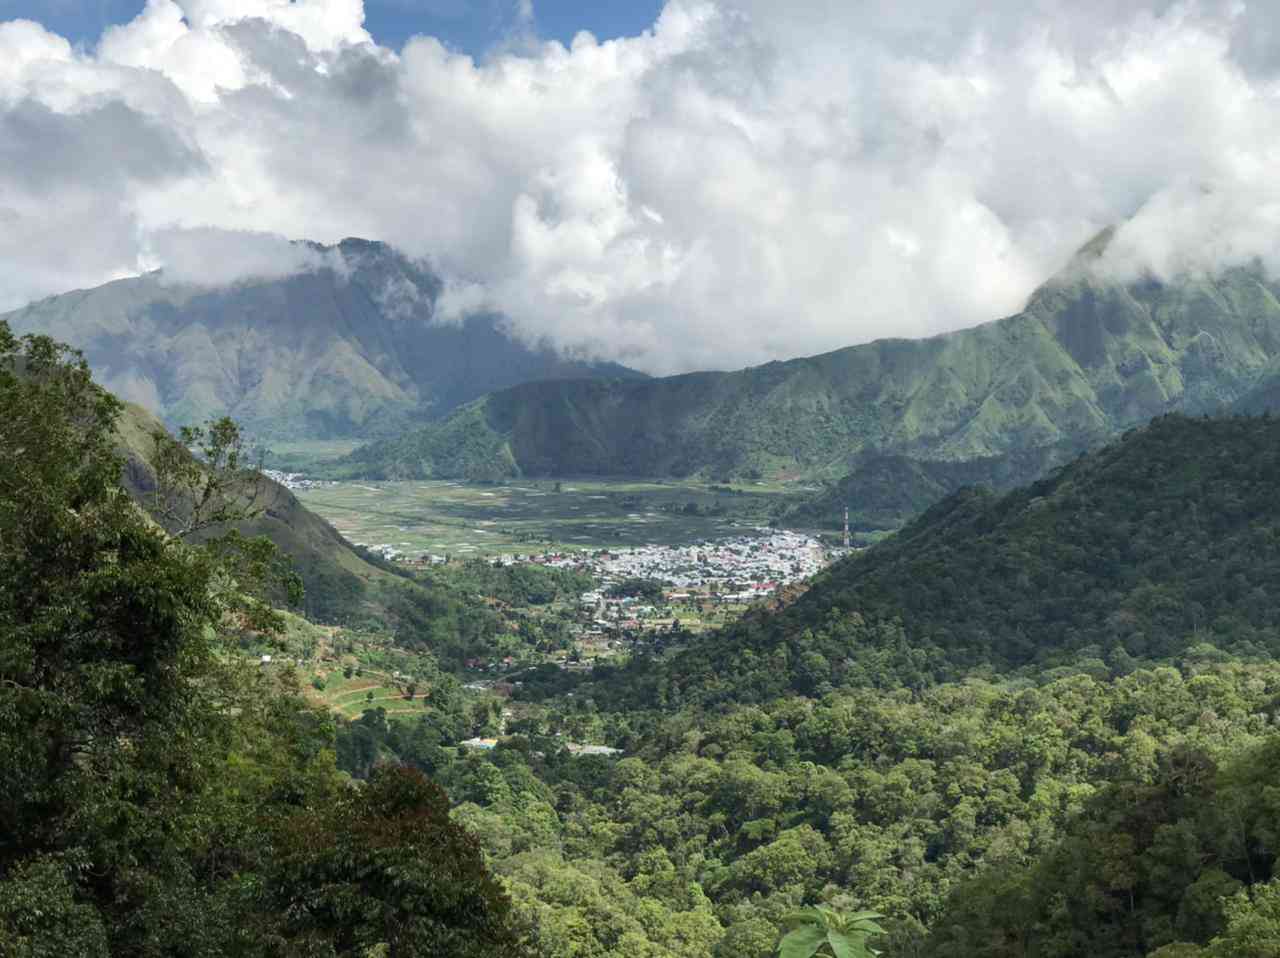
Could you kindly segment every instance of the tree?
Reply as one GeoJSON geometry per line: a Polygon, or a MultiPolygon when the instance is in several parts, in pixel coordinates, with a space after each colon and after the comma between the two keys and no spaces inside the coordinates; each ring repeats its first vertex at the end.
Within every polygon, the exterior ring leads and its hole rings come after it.
{"type": "Polygon", "coordinates": [[[815,906],[787,915],[783,920],[784,927],[791,928],[781,939],[778,946],[778,958],[810,958],[821,955],[837,958],[869,958],[879,953],[866,943],[869,938],[886,933],[875,921],[882,916],[874,912],[864,911],[846,915],[831,907],[815,906]]]}
{"type": "Polygon", "coordinates": [[[244,438],[237,423],[228,416],[197,426],[183,426],[176,439],[162,429],[152,433],[154,448],[151,463],[155,476],[155,486],[149,498],[149,510],[178,538],[188,538],[206,529],[252,519],[261,514],[260,502],[266,490],[266,480],[258,462],[249,461],[244,449],[244,438]]]}
{"type": "MultiPolygon", "coordinates": [[[[35,921],[42,915],[63,914],[69,928],[84,929],[83,953],[93,953],[104,939],[113,954],[130,954],[152,886],[168,887],[175,899],[194,896],[190,866],[182,861],[190,819],[181,809],[217,759],[231,722],[227,697],[235,691],[213,651],[222,611],[212,584],[218,570],[209,554],[187,548],[160,529],[123,491],[113,429],[121,404],[94,384],[80,356],[45,337],[14,338],[0,322],[0,879],[6,883],[0,913],[0,940],[35,933],[34,955],[50,940],[35,921]]],[[[142,932],[162,941],[160,926],[200,922],[195,910],[158,922],[142,932]]]]}
{"type": "MultiPolygon", "coordinates": [[[[120,404],[93,383],[84,362],[66,348],[40,336],[15,340],[0,323],[0,795],[0,867],[48,844],[66,846],[66,819],[90,793],[109,800],[126,759],[120,743],[129,742],[133,756],[145,752],[155,736],[177,734],[209,698],[208,690],[195,687],[196,677],[206,671],[211,650],[204,627],[216,624],[219,610],[208,586],[214,571],[206,555],[183,549],[156,527],[120,488],[121,460],[115,455],[112,430],[120,404]]],[[[190,757],[175,747],[171,762],[178,767],[190,757]]]]}
{"type": "Polygon", "coordinates": [[[514,958],[527,953],[510,918],[510,905],[499,884],[486,872],[477,842],[450,820],[449,802],[443,792],[414,769],[390,768],[375,772],[367,786],[322,807],[300,813],[285,827],[268,884],[273,911],[287,917],[269,946],[291,954],[367,955],[381,946],[390,955],[447,955],[464,958],[514,958]]]}
{"type": "Polygon", "coordinates": [[[244,448],[245,440],[238,424],[228,416],[193,427],[182,427],[177,440],[162,429],[152,433],[153,450],[149,462],[154,474],[154,486],[146,500],[149,511],[174,537],[198,544],[215,557],[224,573],[225,597],[247,627],[261,631],[279,630],[281,622],[272,609],[276,601],[298,607],[303,597],[301,578],[291,568],[291,563],[266,536],[246,537],[236,527],[259,517],[269,484],[258,462],[250,460],[244,448]]]}
{"type": "Polygon", "coordinates": [[[124,491],[114,428],[121,404],[94,384],[81,357],[46,337],[15,338],[0,320],[0,957],[189,955],[356,955],[343,943],[359,940],[361,956],[385,944],[396,954],[521,954],[505,902],[466,836],[451,826],[443,793],[423,780],[393,777],[367,791],[352,788],[333,768],[331,717],[303,702],[293,673],[270,674],[229,653],[219,630],[234,607],[234,576],[218,553],[168,534],[124,491]]]}

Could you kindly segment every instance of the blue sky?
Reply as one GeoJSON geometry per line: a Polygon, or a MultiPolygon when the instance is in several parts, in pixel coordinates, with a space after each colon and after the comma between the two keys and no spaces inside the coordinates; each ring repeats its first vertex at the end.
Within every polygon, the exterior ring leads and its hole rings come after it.
{"type": "MultiPolygon", "coordinates": [[[[414,33],[437,36],[448,45],[478,56],[503,39],[515,21],[516,0],[366,0],[366,27],[380,44],[398,49],[414,33]]],[[[661,9],[663,0],[534,0],[534,13],[538,36],[568,43],[578,31],[586,29],[601,39],[634,35],[651,26],[661,9]]],[[[146,0],[0,0],[0,20],[19,18],[33,19],[72,41],[92,45],[105,27],[132,19],[142,8],[146,0]]]]}

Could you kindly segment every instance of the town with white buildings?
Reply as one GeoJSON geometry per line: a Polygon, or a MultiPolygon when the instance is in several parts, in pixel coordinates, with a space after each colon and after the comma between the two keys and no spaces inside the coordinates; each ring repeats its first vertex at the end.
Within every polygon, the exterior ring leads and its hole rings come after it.
{"type": "Polygon", "coordinates": [[[828,563],[827,549],[816,539],[802,533],[757,527],[737,536],[683,546],[648,545],[621,549],[500,557],[501,562],[527,561],[588,572],[604,587],[629,579],[650,579],[678,589],[713,592],[726,600],[750,600],[813,575],[828,563]]]}

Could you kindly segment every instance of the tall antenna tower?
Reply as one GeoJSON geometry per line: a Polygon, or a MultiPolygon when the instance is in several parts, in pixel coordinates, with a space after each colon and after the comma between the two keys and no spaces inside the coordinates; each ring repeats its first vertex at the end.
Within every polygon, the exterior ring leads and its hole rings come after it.
{"type": "Polygon", "coordinates": [[[847,504],[844,509],[843,538],[843,547],[848,550],[851,546],[849,522],[849,509],[847,504]]]}

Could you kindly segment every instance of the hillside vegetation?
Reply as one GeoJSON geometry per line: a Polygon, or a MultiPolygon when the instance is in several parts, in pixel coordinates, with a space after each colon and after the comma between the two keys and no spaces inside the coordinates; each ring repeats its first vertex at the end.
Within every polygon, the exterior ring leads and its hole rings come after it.
{"type": "MultiPolygon", "coordinates": [[[[1048,465],[1168,411],[1213,412],[1239,399],[1280,354],[1280,286],[1255,269],[1234,269],[1215,278],[1188,278],[1169,284],[1147,281],[1123,285],[1106,277],[1102,240],[1086,248],[1069,267],[1033,295],[1022,313],[981,326],[918,341],[887,340],[730,373],[709,372],[634,382],[576,381],[530,383],[491,395],[453,418],[354,452],[346,471],[374,477],[490,478],[496,475],[811,476],[838,478],[858,467],[861,456],[899,456],[941,464],[1005,460],[1041,449],[1048,465]]],[[[1013,469],[1010,482],[1028,479],[1025,469],[1013,469]]]]}
{"type": "Polygon", "coordinates": [[[835,529],[842,523],[843,510],[848,506],[852,531],[871,533],[899,528],[939,500],[966,486],[982,486],[995,491],[1006,491],[1034,480],[1057,464],[1067,461],[1086,448],[1083,440],[1022,449],[1004,455],[964,460],[915,459],[905,455],[868,453],[857,457],[850,472],[789,510],[781,518],[785,524],[835,529]]]}
{"type": "Polygon", "coordinates": [[[1280,569],[1280,419],[1168,416],[1003,497],[981,490],[957,491],[884,543],[835,565],[784,611],[760,611],[666,660],[643,660],[562,683],[556,697],[527,684],[516,698],[539,704],[492,753],[460,755],[434,715],[397,725],[372,712],[340,732],[341,755],[389,755],[427,771],[445,786],[550,955],[761,958],[773,955],[787,914],[814,901],[886,915],[876,947],[889,956],[1264,958],[1280,950],[1276,812],[1279,607],[1273,597],[1280,569]],[[560,749],[561,736],[612,743],[627,753],[620,761],[571,758],[560,749]]]}
{"type": "Polygon", "coordinates": [[[942,500],[893,537],[824,571],[802,597],[779,615],[754,615],[660,668],[647,670],[637,700],[668,702],[735,700],[759,701],[793,692],[815,694],[840,685],[921,686],[979,669],[1079,668],[1105,675],[1138,660],[1163,660],[1201,645],[1248,656],[1280,652],[1280,606],[1273,596],[1280,565],[1280,420],[1272,417],[1211,419],[1166,416],[1097,452],[1083,456],[1045,479],[1000,497],[982,489],[965,489],[942,500]]]}
{"type": "Polygon", "coordinates": [[[469,564],[427,571],[417,582],[387,574],[389,628],[378,634],[322,629],[277,613],[279,635],[243,627],[240,571],[215,549],[169,537],[118,488],[123,473],[136,496],[146,483],[153,423],[93,386],[86,370],[48,342],[14,344],[0,322],[0,354],[28,350],[20,377],[0,361],[0,837],[0,955],[538,955],[544,958],[772,958],[795,910],[813,904],[884,915],[870,945],[886,956],[1026,958],[1271,958],[1280,951],[1276,773],[1280,769],[1277,580],[1280,564],[1280,419],[1166,416],[1007,495],[966,488],[951,494],[894,537],[829,569],[785,609],[760,610],[673,656],[578,675],[545,666],[490,694],[435,667],[484,646],[511,607],[569,601],[587,585],[568,571],[469,564]],[[250,665],[272,648],[305,658],[316,708],[308,707],[289,664],[250,665]],[[623,755],[576,754],[570,743],[609,743],[623,755]],[[497,739],[492,749],[459,748],[471,736],[497,739]]]}
{"type": "MultiPolygon", "coordinates": [[[[216,523],[190,537],[197,544],[233,531],[245,537],[265,537],[288,561],[304,587],[299,611],[315,622],[365,629],[388,635],[402,648],[428,655],[444,669],[460,669],[468,658],[492,656],[516,643],[521,624],[478,596],[519,604],[536,597],[546,601],[587,590],[591,584],[561,570],[519,567],[492,569],[484,562],[412,573],[352,544],[322,518],[309,510],[285,487],[259,474],[239,493],[236,505],[254,514],[233,523],[216,523]]],[[[143,508],[154,511],[156,435],[164,435],[160,421],[136,405],[123,403],[114,424],[114,445],[122,460],[122,485],[143,508]]]]}
{"type": "MultiPolygon", "coordinates": [[[[17,958],[156,956],[405,955],[528,956],[504,892],[488,873],[473,839],[449,819],[449,802],[439,788],[411,769],[386,769],[358,789],[334,768],[332,721],[303,702],[291,671],[269,675],[233,653],[243,621],[247,564],[263,553],[187,543],[161,529],[121,488],[117,401],[92,383],[87,366],[47,339],[15,340],[0,321],[0,954],[17,958]]],[[[273,629],[268,615],[254,623],[273,629]]]]}
{"type": "Polygon", "coordinates": [[[457,323],[441,321],[434,313],[442,283],[435,275],[381,243],[348,238],[332,248],[308,244],[320,267],[272,280],[247,280],[223,289],[173,283],[156,273],[52,297],[3,316],[15,333],[44,333],[82,350],[100,382],[114,393],[154,411],[172,428],[230,414],[256,437],[273,439],[388,435],[414,417],[437,416],[493,390],[537,379],[599,376],[638,378],[639,374],[613,364],[593,364],[567,360],[546,346],[531,348],[509,334],[503,319],[477,314],[457,323]]]}
{"type": "MultiPolygon", "coordinates": [[[[301,576],[306,591],[305,612],[321,621],[350,621],[384,614],[386,603],[377,597],[380,590],[399,586],[399,579],[384,561],[349,544],[327,521],[304,507],[293,494],[281,484],[260,475],[253,481],[257,493],[253,508],[257,515],[234,525],[245,536],[265,536],[290,558],[295,571],[301,576]]],[[[165,428],[158,418],[135,404],[124,404],[114,425],[116,447],[123,459],[123,485],[137,501],[147,507],[156,484],[153,462],[156,453],[155,436],[165,428]]],[[[213,536],[227,530],[215,526],[207,533],[213,536]]]]}

